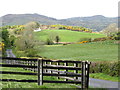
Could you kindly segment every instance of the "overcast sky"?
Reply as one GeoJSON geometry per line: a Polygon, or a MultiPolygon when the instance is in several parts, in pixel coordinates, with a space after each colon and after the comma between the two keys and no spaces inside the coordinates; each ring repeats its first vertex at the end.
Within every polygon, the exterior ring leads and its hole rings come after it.
{"type": "Polygon", "coordinates": [[[0,3],[0,16],[2,16],[8,14],[17,14],[36,13],[43,15],[45,15],[51,17],[58,18],[56,19],[61,19],[73,17],[81,17],[97,15],[103,15],[107,17],[117,17],[118,15],[118,1],[120,0],[1,0],[0,3]]]}

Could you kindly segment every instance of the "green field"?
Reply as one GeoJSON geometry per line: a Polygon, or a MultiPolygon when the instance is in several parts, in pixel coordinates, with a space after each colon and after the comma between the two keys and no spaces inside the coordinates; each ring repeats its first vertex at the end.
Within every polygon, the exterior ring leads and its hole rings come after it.
{"type": "Polygon", "coordinates": [[[40,51],[39,55],[50,59],[55,59],[70,60],[81,60],[96,61],[117,61],[118,59],[118,44],[113,43],[116,41],[112,40],[110,41],[104,41],[98,42],[94,42],[79,44],[62,45],[49,45],[45,46],[41,52],[40,51]]]}
{"type": "Polygon", "coordinates": [[[47,41],[45,40],[48,38],[53,37],[57,35],[60,37],[60,42],[77,42],[81,39],[79,38],[94,38],[107,37],[105,35],[101,34],[89,33],[81,32],[66,30],[43,30],[40,32],[36,32],[34,33],[36,38],[39,40],[47,41]]]}
{"type": "MultiPolygon", "coordinates": [[[[86,60],[93,62],[97,62],[100,61],[104,62],[109,62],[118,61],[118,45],[115,40],[108,40],[104,41],[92,42],[80,44],[69,44],[65,45],[61,44],[51,45],[44,45],[40,50],[38,54],[40,56],[44,57],[48,59],[52,59],[69,60],[77,60],[81,61],[86,60]]],[[[66,30],[44,30],[40,32],[35,32],[35,37],[36,39],[46,41],[46,39],[52,36],[59,35],[60,39],[60,42],[77,42],[81,39],[79,38],[96,38],[105,37],[105,35],[99,34],[90,33],[78,32],[66,30]]],[[[118,81],[118,77],[113,77],[108,75],[104,73],[94,73],[89,75],[91,76],[89,77],[97,78],[105,80],[116,81],[118,81]],[[108,77],[110,78],[105,78],[108,77]]],[[[24,57],[25,54],[15,52],[16,56],[20,56],[20,55],[24,57]]]]}
{"type": "MultiPolygon", "coordinates": [[[[41,48],[39,48],[39,52],[38,55],[44,57],[48,59],[52,59],[69,60],[76,60],[83,61],[87,60],[92,62],[96,62],[100,61],[104,62],[104,61],[109,63],[110,62],[117,61],[118,59],[118,45],[115,40],[108,40],[106,41],[93,42],[85,43],[79,44],[81,43],[63,45],[63,44],[45,45],[41,46],[41,48]]],[[[80,42],[80,39],[85,38],[90,38],[92,39],[106,37],[105,35],[101,34],[90,33],[73,31],[67,30],[43,30],[40,32],[34,32],[34,37],[35,35],[36,40],[41,40],[45,42],[49,38],[55,38],[55,36],[59,36],[60,38],[60,42],[80,42]]],[[[50,83],[46,83],[39,87],[37,83],[32,83],[14,82],[2,82],[1,84],[0,82],[0,87],[5,88],[76,88],[75,85],[70,84],[50,83]]],[[[2,78],[5,79],[16,79],[20,80],[24,79],[28,80],[32,79],[33,80],[37,80],[37,76],[25,75],[6,74],[2,74],[2,78]]],[[[110,74],[102,73],[102,72],[100,73],[90,73],[90,77],[100,79],[114,81],[118,81],[118,77],[112,76],[108,75],[110,74]]],[[[1,69],[4,71],[24,72],[31,72],[33,71],[28,71],[21,68],[11,68],[1,67],[0,69],[1,69]]],[[[18,57],[26,57],[25,51],[18,51],[17,49],[13,48],[13,53],[18,57]]],[[[44,77],[44,79],[51,80],[55,80],[58,78],[54,77],[44,77]]],[[[14,31],[11,31],[11,35],[13,32],[14,31]]],[[[38,48],[38,47],[39,46],[35,47],[38,48]]],[[[36,58],[38,58],[37,56],[36,58]]]]}
{"type": "MultiPolygon", "coordinates": [[[[5,88],[76,88],[76,86],[71,84],[67,84],[53,83],[45,83],[41,86],[38,85],[36,81],[36,83],[22,82],[2,82],[1,84],[0,82],[0,87],[5,88]]],[[[8,74],[2,74],[2,79],[9,79],[24,80],[37,80],[37,75],[32,75],[34,76],[28,75],[22,75],[8,74]]],[[[21,68],[11,68],[3,67],[1,68],[0,69],[1,69],[5,71],[10,71],[13,72],[11,71],[18,72],[31,72],[33,71],[28,71],[21,68]]],[[[56,78],[54,77],[43,77],[47,80],[56,80],[56,78]]]]}

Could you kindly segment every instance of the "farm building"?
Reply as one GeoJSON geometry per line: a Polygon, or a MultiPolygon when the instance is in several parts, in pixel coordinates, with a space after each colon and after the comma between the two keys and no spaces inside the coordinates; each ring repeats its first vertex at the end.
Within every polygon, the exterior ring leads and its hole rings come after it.
{"type": "Polygon", "coordinates": [[[34,32],[38,32],[42,30],[39,28],[38,28],[34,30],[34,32]]]}

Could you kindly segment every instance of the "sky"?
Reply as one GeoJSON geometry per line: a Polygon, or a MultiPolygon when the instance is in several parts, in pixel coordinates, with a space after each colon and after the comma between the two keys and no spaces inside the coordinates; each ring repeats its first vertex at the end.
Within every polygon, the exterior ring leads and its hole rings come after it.
{"type": "Polygon", "coordinates": [[[62,19],[74,17],[82,17],[98,15],[102,15],[108,17],[117,17],[118,15],[118,4],[119,0],[1,0],[0,3],[0,17],[7,14],[33,14],[35,13],[51,17],[58,19],[62,19]]]}

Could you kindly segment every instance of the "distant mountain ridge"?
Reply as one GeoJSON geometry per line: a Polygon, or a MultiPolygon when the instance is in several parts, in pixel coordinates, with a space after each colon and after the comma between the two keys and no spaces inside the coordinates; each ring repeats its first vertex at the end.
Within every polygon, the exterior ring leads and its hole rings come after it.
{"type": "Polygon", "coordinates": [[[117,23],[118,19],[117,17],[111,18],[105,17],[101,15],[97,15],[89,17],[76,17],[64,19],[60,19],[60,20],[53,18],[42,15],[36,14],[7,14],[7,15],[0,17],[0,20],[2,17],[2,24],[3,26],[8,25],[21,25],[27,23],[31,21],[36,21],[42,24],[49,25],[58,24],[67,25],[76,26],[80,26],[92,29],[95,31],[100,31],[105,28],[110,24],[115,23],[117,23]]]}

